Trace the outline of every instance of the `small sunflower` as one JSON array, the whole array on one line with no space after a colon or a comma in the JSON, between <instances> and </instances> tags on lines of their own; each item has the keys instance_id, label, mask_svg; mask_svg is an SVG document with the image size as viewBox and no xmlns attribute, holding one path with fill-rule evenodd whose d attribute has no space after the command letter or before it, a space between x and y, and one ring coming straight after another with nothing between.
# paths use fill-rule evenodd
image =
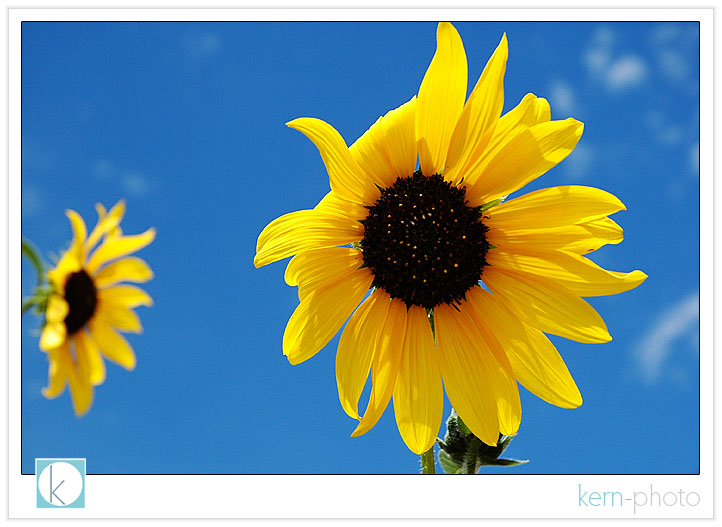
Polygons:
<instances>
[{"instance_id":1,"label":"small sunflower","mask_svg":"<svg viewBox=\"0 0 722 527\"><path fill-rule=\"evenodd\" d=\"M119 225L125 211L124 201L120 201L108 213L100 203L96 207L100 219L88 237L85 223L80 215L71 209L66 211L74 233L72 245L61 257L56 267L46 273L52 289L47 301L44 325L40 340L40 348L47 353L49 364L49 386L42 391L45 397L54 398L60 395L69 383L75 413L79 416L87 412L93 400L93 386L103 384L105 377L104 357L131 371L135 366L136 360L132 347L117 331L141 333L142 329L140 322L133 309L140 305L152 306L152 298L143 289L120 282L146 282L154 276L146 262L139 258L126 256L150 244L155 236L155 228L138 235L123 236Z\"/></svg>"},{"instance_id":2,"label":"small sunflower","mask_svg":"<svg viewBox=\"0 0 722 527\"><path fill-rule=\"evenodd\" d=\"M292 364L303 362L321 350L348 320L337 347L336 370L340 401L347 414L361 421L351 436L363 434L375 425L393 396L396 421L403 440L418 455L431 448L441 425L444 393L469 429L486 444L495 446L500 435L516 434L522 414L516 381L546 401L564 408L578 407L583 401L572 377L546 333L592 344L612 340L601 317L582 297L616 294L639 286L647 276L640 271L625 273L606 271L582 255L623 239L622 229L607 216L625 208L619 199L603 190L580 186L551 187L506 201L504 199L560 162L575 148L584 125L573 119L551 121L548 101L529 93L503 117L503 81L508 53L505 34L467 100L467 63L462 41L452 24L440 23L437 30L437 49L416 96L378 119L350 148L332 126L316 118L300 118L287 123L316 144L329 175L331 190L314 209L289 213L271 222L260 234L254 263L258 267L294 255L286 268L285 281L298 289L300 303L286 326L282 350ZM359 398L370 374L372 385L369 402L362 417L358 410Z\"/></svg>"}]
</instances>

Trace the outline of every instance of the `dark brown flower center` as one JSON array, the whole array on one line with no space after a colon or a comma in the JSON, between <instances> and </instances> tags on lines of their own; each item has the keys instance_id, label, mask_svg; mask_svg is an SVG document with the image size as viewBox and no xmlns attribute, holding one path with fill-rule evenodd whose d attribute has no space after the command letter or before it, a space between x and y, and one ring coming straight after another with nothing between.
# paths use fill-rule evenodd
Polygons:
<instances>
[{"instance_id":1,"label":"dark brown flower center","mask_svg":"<svg viewBox=\"0 0 722 527\"><path fill-rule=\"evenodd\" d=\"M67 329L68 334L73 334L87 324L94 314L97 304L97 293L95 285L90 277L85 270L80 270L69 275L65 284L65 298L69 307L69 311L64 321Z\"/></svg>"},{"instance_id":2,"label":"dark brown flower center","mask_svg":"<svg viewBox=\"0 0 722 527\"><path fill-rule=\"evenodd\" d=\"M463 300L468 290L479 282L486 262L485 256L489 248L485 235L488 229L483 223L480 207L467 207L465 187L459 188L452 185L437 174L427 177L417 170L411 177L398 178L392 186L381 190L381 195L369 209L368 215L362 222L366 231L360 244L365 264L374 274L373 286L384 289L390 296L404 301L407 306L418 305L429 309L442 303L451 304Z\"/></svg>"}]
</instances>

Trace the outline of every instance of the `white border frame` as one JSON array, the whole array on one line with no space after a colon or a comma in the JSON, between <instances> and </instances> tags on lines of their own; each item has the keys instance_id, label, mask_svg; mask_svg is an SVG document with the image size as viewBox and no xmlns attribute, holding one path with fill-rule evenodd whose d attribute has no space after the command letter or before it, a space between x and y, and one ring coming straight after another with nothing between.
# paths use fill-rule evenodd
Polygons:
<instances>
[{"instance_id":1,"label":"white border frame","mask_svg":"<svg viewBox=\"0 0 722 527\"><path fill-rule=\"evenodd\" d=\"M713 33L714 9L638 9L619 10L595 9L500 9L419 10L389 9L373 12L362 9L263 9L168 10L164 9L9 9L8 14L8 150L9 158L8 199L9 285L8 422L8 517L13 518L493 518L707 518L713 517L713 293L712 289L713 161ZM366 20L375 18L387 20L515 20L544 21L570 19L577 21L611 20L700 21L700 267L702 287L700 293L700 474L688 476L569 475L555 476L512 475L472 478L400 476L267 475L241 476L114 476L92 475L86 476L86 509L36 509L35 475L21 475L20 354L21 347L20 282L20 120L20 29L22 21L59 20L170 20L174 21L213 20ZM681 491L700 500L698 506L667 506L632 508L631 498L658 492L661 500ZM628 503L623 506L579 507L578 492L618 492Z\"/></svg>"}]
</instances>

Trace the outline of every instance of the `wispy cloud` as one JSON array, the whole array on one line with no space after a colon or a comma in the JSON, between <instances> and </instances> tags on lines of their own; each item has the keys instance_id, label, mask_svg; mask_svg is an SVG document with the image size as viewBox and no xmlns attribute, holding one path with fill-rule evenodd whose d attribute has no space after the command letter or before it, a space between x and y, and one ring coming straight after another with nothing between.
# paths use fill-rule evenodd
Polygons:
<instances>
[{"instance_id":1,"label":"wispy cloud","mask_svg":"<svg viewBox=\"0 0 722 527\"><path fill-rule=\"evenodd\" d=\"M222 42L220 38L216 33L208 33L187 35L183 42L183 48L187 58L193 62L199 62L217 54L220 50L222 46Z\"/></svg>"},{"instance_id":2,"label":"wispy cloud","mask_svg":"<svg viewBox=\"0 0 722 527\"><path fill-rule=\"evenodd\" d=\"M627 90L641 85L648 79L648 65L641 56L631 53L621 54L615 50L616 44L616 36L611 28L602 26L593 34L591 43L584 55L584 62L589 72L598 79L611 91L618 91Z\"/></svg>"},{"instance_id":3,"label":"wispy cloud","mask_svg":"<svg viewBox=\"0 0 722 527\"><path fill-rule=\"evenodd\" d=\"M684 80L689 75L690 69L687 61L679 51L672 49L660 50L657 56L658 63L663 74L668 77L675 80L680 81Z\"/></svg>"},{"instance_id":4,"label":"wispy cloud","mask_svg":"<svg viewBox=\"0 0 722 527\"><path fill-rule=\"evenodd\" d=\"M700 161L699 157L700 153L699 148L699 143L696 143L690 147L689 152L689 165L692 171L699 174L700 165Z\"/></svg>"},{"instance_id":5,"label":"wispy cloud","mask_svg":"<svg viewBox=\"0 0 722 527\"><path fill-rule=\"evenodd\" d=\"M100 159L94 164L91 170L96 177L103 180L116 180L119 184L123 191L132 196L140 198L149 194L152 188L151 181L147 175L137 170L118 167L112 162L105 159Z\"/></svg>"},{"instance_id":6,"label":"wispy cloud","mask_svg":"<svg viewBox=\"0 0 722 527\"><path fill-rule=\"evenodd\" d=\"M121 176L121 183L125 190L131 195L137 197L141 197L147 195L150 189L150 183L147 177L137 171L126 171Z\"/></svg>"},{"instance_id":7,"label":"wispy cloud","mask_svg":"<svg viewBox=\"0 0 722 527\"><path fill-rule=\"evenodd\" d=\"M690 54L695 52L698 48L699 42L698 28L694 25L688 24L661 23L652 27L647 38L657 68L662 76L671 81L676 82L681 86L686 87L694 94L697 90L698 78L694 71L697 61L690 59Z\"/></svg>"},{"instance_id":8,"label":"wispy cloud","mask_svg":"<svg viewBox=\"0 0 722 527\"><path fill-rule=\"evenodd\" d=\"M571 85L565 81L558 79L550 84L548 96L553 113L558 114L558 118L562 118L572 116L578 112L575 95Z\"/></svg>"},{"instance_id":9,"label":"wispy cloud","mask_svg":"<svg viewBox=\"0 0 722 527\"><path fill-rule=\"evenodd\" d=\"M665 372L674 353L685 351L685 347L696 346L698 353L699 345L698 325L699 319L699 292L694 292L674 304L662 313L639 342L634 351L638 372L644 382L651 384L658 382L666 377ZM670 375L680 377L679 372L672 371Z\"/></svg>"},{"instance_id":10,"label":"wispy cloud","mask_svg":"<svg viewBox=\"0 0 722 527\"><path fill-rule=\"evenodd\" d=\"M587 176L589 169L593 162L595 153L594 149L587 144L578 144L572 153L564 160L563 165L567 177L571 180L578 181Z\"/></svg>"},{"instance_id":11,"label":"wispy cloud","mask_svg":"<svg viewBox=\"0 0 722 527\"><path fill-rule=\"evenodd\" d=\"M673 146L681 144L685 137L685 130L682 125L672 122L666 114L660 110L656 109L650 111L646 114L644 119L652 137L664 146Z\"/></svg>"},{"instance_id":12,"label":"wispy cloud","mask_svg":"<svg viewBox=\"0 0 722 527\"><path fill-rule=\"evenodd\" d=\"M645 62L640 56L632 54L628 54L613 61L608 68L605 76L608 87L613 90L622 90L631 88L641 84L647 79L647 67Z\"/></svg>"},{"instance_id":13,"label":"wispy cloud","mask_svg":"<svg viewBox=\"0 0 722 527\"><path fill-rule=\"evenodd\" d=\"M22 184L21 197L21 214L22 218L29 218L36 215L42 208L45 200L43 194L36 186L29 184Z\"/></svg>"}]
</instances>

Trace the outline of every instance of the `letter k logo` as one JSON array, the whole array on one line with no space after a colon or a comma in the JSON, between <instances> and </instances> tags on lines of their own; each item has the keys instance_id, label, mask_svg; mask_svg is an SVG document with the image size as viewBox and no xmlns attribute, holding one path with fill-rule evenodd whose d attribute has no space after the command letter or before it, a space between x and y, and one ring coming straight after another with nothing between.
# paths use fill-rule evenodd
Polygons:
<instances>
[{"instance_id":1,"label":"letter k logo","mask_svg":"<svg viewBox=\"0 0 722 527\"><path fill-rule=\"evenodd\" d=\"M53 476L52 472L53 466L51 465L49 466L50 472L49 480L50 494L50 502L52 503L54 496L63 506L65 503L56 493L59 487L63 484L65 480L63 480L53 489Z\"/></svg>"},{"instance_id":2,"label":"letter k logo","mask_svg":"<svg viewBox=\"0 0 722 527\"><path fill-rule=\"evenodd\" d=\"M36 474L37 508L85 508L85 458L36 458Z\"/></svg>"}]
</instances>

